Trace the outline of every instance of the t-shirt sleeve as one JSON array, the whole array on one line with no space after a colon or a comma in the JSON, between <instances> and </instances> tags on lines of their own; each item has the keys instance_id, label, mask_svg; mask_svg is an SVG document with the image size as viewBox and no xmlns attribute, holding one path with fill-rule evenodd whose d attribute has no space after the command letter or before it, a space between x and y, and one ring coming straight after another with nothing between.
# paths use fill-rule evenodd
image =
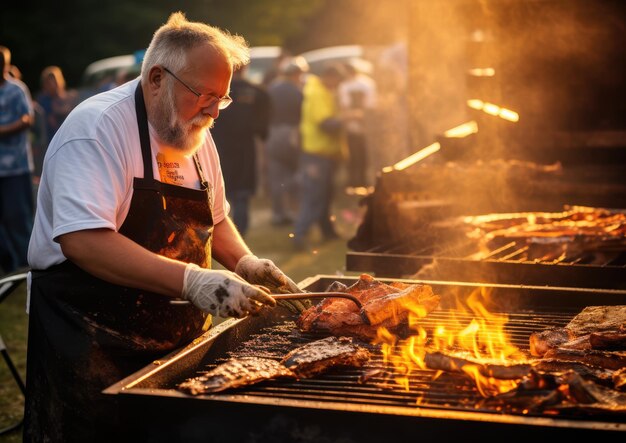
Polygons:
<instances>
[{"instance_id":1,"label":"t-shirt sleeve","mask_svg":"<svg viewBox=\"0 0 626 443\"><path fill-rule=\"evenodd\" d=\"M53 203L53 216L52 237L57 242L60 235L86 229L106 228L116 230L121 221L119 209L124 198L128 198L128 184L126 175L122 171L123 159L115 158L115 154L102 148L98 141L90 139L74 139L61 147L48 159L47 172Z\"/></svg>"}]
</instances>

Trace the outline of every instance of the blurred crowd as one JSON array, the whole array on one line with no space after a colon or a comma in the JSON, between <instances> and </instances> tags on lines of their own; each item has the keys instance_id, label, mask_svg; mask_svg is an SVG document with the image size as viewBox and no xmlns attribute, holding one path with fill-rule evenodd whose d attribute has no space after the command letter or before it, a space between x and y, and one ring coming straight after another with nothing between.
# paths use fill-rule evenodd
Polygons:
<instances>
[{"instance_id":1,"label":"blurred crowd","mask_svg":"<svg viewBox=\"0 0 626 443\"><path fill-rule=\"evenodd\" d=\"M331 211L336 189L351 193L365 193L374 183L373 171L385 164L390 154L385 147L385 134L397 130L398 121L384 120L382 108L387 114L396 108L402 95L387 93L400 84L402 80L384 76L391 83L379 88L372 75L372 63L359 59L330 63L318 75L311 73L305 58L284 52L267 72L262 84L252 84L244 75L246 67L234 74L231 89L233 105L223 112L211 131L219 151L233 220L244 237L250 227L250 201L259 190L268 197L271 205L271 223L275 226L293 226L293 245L296 250L307 249L311 230L318 228L324 240L337 238ZM7 147L0 152L0 271L8 274L26 266L26 252L34 211L35 196L47 147L65 118L84 97L76 90L67 87L62 69L58 66L47 66L41 72L39 90L33 95L22 81L20 69L11 63L11 54L8 48L0 46L3 77L0 92L2 115L0 122L0 146ZM131 79L123 72L102 86L101 91L114 88ZM11 127L10 122L17 120L23 121L21 127ZM386 121L396 128L383 128ZM383 63L390 66L393 59Z\"/></svg>"},{"instance_id":2,"label":"blurred crowd","mask_svg":"<svg viewBox=\"0 0 626 443\"><path fill-rule=\"evenodd\" d=\"M29 88L21 79L22 75L19 67L13 64L10 49L0 45L0 71L2 75L0 79L0 272L11 273L27 267L26 254L34 215L36 186L42 171L43 160L48 144L66 117L79 101L77 90L67 89L65 79L61 68L57 66L46 66L40 74L40 88L33 97Z\"/></svg>"},{"instance_id":3,"label":"blurred crowd","mask_svg":"<svg viewBox=\"0 0 626 443\"><path fill-rule=\"evenodd\" d=\"M261 84L253 84L240 73L236 74L231 87L233 105L220 114L212 131L219 151L226 185L230 190L231 215L243 236L249 228L249 210L250 198L260 191L268 196L271 207L271 224L275 226L293 226L293 249L306 251L310 246L311 231L316 228L324 241L337 238L332 211L335 192L366 193L373 184L373 170L379 166L372 128L381 119L379 87L371 74L372 64L360 58L339 62L328 62L319 74L312 73L305 59L284 51L273 68L268 70Z\"/></svg>"}]
</instances>

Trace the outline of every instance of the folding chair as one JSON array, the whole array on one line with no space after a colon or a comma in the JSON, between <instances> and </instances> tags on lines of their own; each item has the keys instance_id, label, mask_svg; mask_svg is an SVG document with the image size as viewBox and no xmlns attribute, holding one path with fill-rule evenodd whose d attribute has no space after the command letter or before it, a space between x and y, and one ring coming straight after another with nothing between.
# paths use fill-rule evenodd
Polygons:
<instances>
[{"instance_id":1,"label":"folding chair","mask_svg":"<svg viewBox=\"0 0 626 443\"><path fill-rule=\"evenodd\" d=\"M0 279L0 304L23 282L26 281L27 273L23 273L13 274ZM8 351L0 333L0 352L4 359L22 394L25 395L25 385L21 377L9 355ZM0 436L16 429L23 424L23 417L19 422L3 429L0 429Z\"/></svg>"}]
</instances>

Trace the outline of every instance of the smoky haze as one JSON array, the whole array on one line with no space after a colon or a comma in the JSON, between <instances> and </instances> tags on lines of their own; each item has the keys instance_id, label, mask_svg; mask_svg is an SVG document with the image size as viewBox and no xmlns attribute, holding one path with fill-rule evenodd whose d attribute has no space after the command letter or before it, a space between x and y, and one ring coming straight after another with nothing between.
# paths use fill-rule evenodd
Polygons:
<instances>
[{"instance_id":1,"label":"smoky haze","mask_svg":"<svg viewBox=\"0 0 626 443\"><path fill-rule=\"evenodd\" d=\"M392 252L428 255L434 245L451 239L428 230L433 218L499 212L534 211L560 211L566 205L621 207L610 204L618 197L608 198L623 180L600 160L590 158L587 162L569 157L572 145L590 143L590 134L621 134L621 145L626 124L626 2L615 0L590 1L578 0L469 0L419 1L411 2L410 24L407 39L409 59L408 96L408 122L413 152L437 140L441 141L442 149L431 158L381 180L381 194L372 198L379 207L373 220L376 244L385 237L400 247ZM467 99L479 99L519 113L519 122L511 122L468 107ZM443 132L468 120L478 121L479 132L465 140L440 138ZM476 77L467 72L472 68L493 68L494 76ZM450 250L460 251L462 240Z\"/></svg>"},{"instance_id":2,"label":"smoky haze","mask_svg":"<svg viewBox=\"0 0 626 443\"><path fill-rule=\"evenodd\" d=\"M519 125L544 130L616 129L623 128L626 81L624 75L626 40L626 4L616 0L593 1L575 0L448 0L444 2L418 1L411 3L411 21L408 38L410 69L409 74L411 127L414 131L413 138L419 140L419 131L425 134L423 142L464 121L468 115L465 100L471 98L481 99L518 112L520 116ZM480 80L467 75L469 68L488 68L495 69L495 76ZM469 116L475 118L471 110Z\"/></svg>"}]
</instances>

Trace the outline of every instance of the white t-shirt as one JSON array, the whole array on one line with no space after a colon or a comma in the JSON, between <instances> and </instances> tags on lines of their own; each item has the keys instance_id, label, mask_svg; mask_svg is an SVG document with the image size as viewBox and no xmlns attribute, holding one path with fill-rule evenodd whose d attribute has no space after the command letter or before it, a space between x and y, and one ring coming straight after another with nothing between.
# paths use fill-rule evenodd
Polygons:
<instances>
[{"instance_id":1,"label":"white t-shirt","mask_svg":"<svg viewBox=\"0 0 626 443\"><path fill-rule=\"evenodd\" d=\"M377 106L377 89L375 81L370 77L364 74L359 73L354 76L341 82L338 88L338 95L341 108L347 110L357 108L367 110L371 110ZM353 120L348 122L347 127L347 131L355 133L360 133L364 130L362 121Z\"/></svg>"},{"instance_id":2,"label":"white t-shirt","mask_svg":"<svg viewBox=\"0 0 626 443\"><path fill-rule=\"evenodd\" d=\"M133 193L133 178L144 176L135 105L134 94L139 78L117 88L94 96L79 104L70 114L52 139L45 156L43 172L38 190L36 215L28 253L29 266L34 269L45 269L66 260L57 241L60 235L81 230L103 228L119 231L128 213ZM174 158L171 150L161 146L150 127L154 179L199 189L199 180L192 156ZM224 185L218 153L208 129L204 143L198 154L204 176L211 186L213 206L213 220L216 225L228 215L229 206L225 199ZM161 180L159 166L169 174L169 178ZM167 166L176 166L174 174ZM158 154L161 164L156 163Z\"/></svg>"}]
</instances>

